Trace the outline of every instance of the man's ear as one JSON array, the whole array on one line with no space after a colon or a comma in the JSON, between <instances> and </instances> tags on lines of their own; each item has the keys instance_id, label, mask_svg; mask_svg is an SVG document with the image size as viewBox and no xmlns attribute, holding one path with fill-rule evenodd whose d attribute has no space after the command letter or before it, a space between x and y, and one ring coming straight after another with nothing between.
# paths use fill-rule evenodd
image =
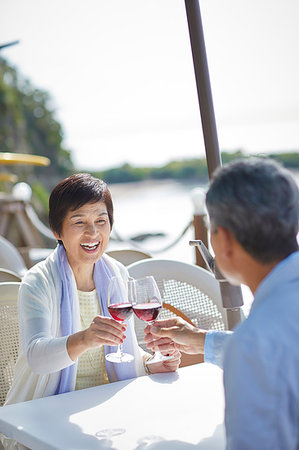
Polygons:
<instances>
[{"instance_id":1,"label":"man's ear","mask_svg":"<svg viewBox=\"0 0 299 450\"><path fill-rule=\"evenodd\" d=\"M222 253L222 257L229 259L231 256L233 252L235 239L233 235L229 230L224 227L220 226L217 227L218 241L218 251L220 250Z\"/></svg>"}]
</instances>

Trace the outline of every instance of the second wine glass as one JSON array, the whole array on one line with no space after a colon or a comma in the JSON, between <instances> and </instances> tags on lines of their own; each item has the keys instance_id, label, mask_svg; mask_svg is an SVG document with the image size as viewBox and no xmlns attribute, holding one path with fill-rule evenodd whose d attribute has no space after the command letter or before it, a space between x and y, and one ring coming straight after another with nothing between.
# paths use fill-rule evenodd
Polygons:
<instances>
[{"instance_id":1,"label":"second wine glass","mask_svg":"<svg viewBox=\"0 0 299 450\"><path fill-rule=\"evenodd\" d=\"M130 291L131 287L130 281L126 282L123 278L114 276L110 280L108 288L108 293L107 304L110 315L118 322L122 322L130 318L133 313L132 309L132 305ZM134 360L134 356L127 353L123 353L122 348L122 344L119 344L116 352L107 354L106 359L111 362L121 363L126 362L130 362Z\"/></svg>"},{"instance_id":2,"label":"second wine glass","mask_svg":"<svg viewBox=\"0 0 299 450\"><path fill-rule=\"evenodd\" d=\"M156 320L161 310L163 305L163 301L158 287L156 282L153 276L147 276L139 279L135 279L131 281L133 287L131 290L133 298L132 302L133 304L133 310L135 314L139 319L151 324ZM148 361L147 360L147 364L155 363L155 362L167 360L173 358L172 356L166 356L162 355L158 349L154 354L153 358Z\"/></svg>"}]
</instances>

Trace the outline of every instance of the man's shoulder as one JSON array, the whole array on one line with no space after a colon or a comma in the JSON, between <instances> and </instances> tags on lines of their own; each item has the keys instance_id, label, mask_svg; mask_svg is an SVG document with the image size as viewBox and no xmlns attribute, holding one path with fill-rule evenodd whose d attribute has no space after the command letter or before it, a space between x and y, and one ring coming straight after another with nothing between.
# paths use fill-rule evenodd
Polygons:
<instances>
[{"instance_id":1,"label":"man's shoulder","mask_svg":"<svg viewBox=\"0 0 299 450\"><path fill-rule=\"evenodd\" d=\"M294 347L294 343L299 341L299 329L298 325L299 309L299 283L294 290L294 286L281 292L269 292L269 296L259 303L258 307L253 307L247 319L237 326L231 338L231 345L240 348L244 351L252 353L257 353L267 351L272 351L277 346L288 348Z\"/></svg>"}]
</instances>

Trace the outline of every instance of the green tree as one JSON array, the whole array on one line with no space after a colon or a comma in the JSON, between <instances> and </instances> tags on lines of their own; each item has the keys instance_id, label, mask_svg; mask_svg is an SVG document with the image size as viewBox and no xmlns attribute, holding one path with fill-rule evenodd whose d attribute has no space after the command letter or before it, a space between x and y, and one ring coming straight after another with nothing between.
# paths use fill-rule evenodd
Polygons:
<instances>
[{"instance_id":1,"label":"green tree","mask_svg":"<svg viewBox=\"0 0 299 450\"><path fill-rule=\"evenodd\" d=\"M71 158L71 153L63 147L63 133L61 125L55 118L55 112L51 104L52 102L50 95L45 91L35 88L30 81L21 76L16 69L4 59L0 57L0 152L29 153L49 157L52 163L48 168L14 166L14 172L29 183L39 182L47 190L52 187L62 178L74 171L74 167Z\"/></svg>"}]
</instances>

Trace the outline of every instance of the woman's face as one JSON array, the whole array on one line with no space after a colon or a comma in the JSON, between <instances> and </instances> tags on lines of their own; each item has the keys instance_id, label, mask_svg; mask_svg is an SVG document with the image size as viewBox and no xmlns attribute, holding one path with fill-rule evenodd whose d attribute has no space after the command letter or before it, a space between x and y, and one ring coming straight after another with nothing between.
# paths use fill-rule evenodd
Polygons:
<instances>
[{"instance_id":1,"label":"woman's face","mask_svg":"<svg viewBox=\"0 0 299 450\"><path fill-rule=\"evenodd\" d=\"M56 238L61 240L65 248L68 260L72 268L78 267L83 264L93 264L100 259L106 248L109 241L110 233L111 229L107 209L104 202L97 202L95 203L87 203L81 207L73 211L69 210L63 221L61 235L54 233Z\"/></svg>"}]
</instances>

